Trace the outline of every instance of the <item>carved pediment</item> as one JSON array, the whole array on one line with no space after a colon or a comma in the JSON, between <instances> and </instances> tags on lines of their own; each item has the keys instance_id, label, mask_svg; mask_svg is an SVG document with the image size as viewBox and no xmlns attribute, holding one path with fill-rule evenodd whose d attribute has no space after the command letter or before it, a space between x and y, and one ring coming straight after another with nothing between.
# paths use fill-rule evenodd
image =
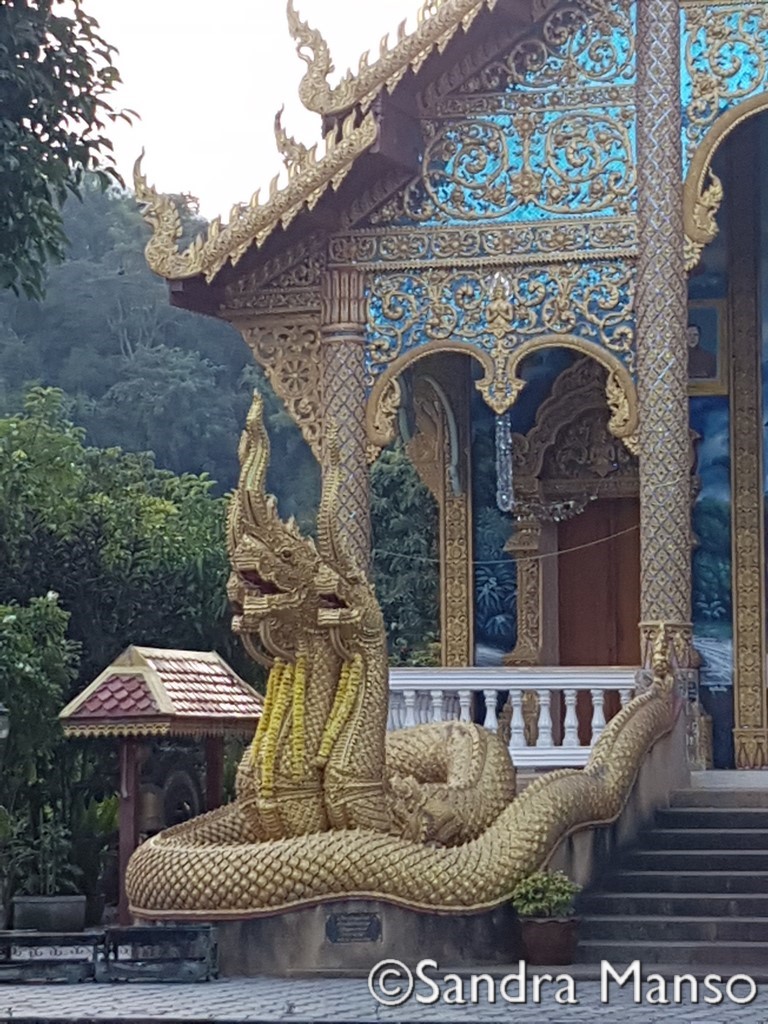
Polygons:
<instances>
[{"instance_id":1,"label":"carved pediment","mask_svg":"<svg viewBox=\"0 0 768 1024\"><path fill-rule=\"evenodd\" d=\"M582 358L562 372L554 383L551 395L540 407L533 427L527 435L512 435L515 486L523 493L540 493L557 497L571 494L588 482L590 491L633 494L637 492L638 459L610 431L611 412L606 395L608 374L604 367L592 359Z\"/></svg>"}]
</instances>

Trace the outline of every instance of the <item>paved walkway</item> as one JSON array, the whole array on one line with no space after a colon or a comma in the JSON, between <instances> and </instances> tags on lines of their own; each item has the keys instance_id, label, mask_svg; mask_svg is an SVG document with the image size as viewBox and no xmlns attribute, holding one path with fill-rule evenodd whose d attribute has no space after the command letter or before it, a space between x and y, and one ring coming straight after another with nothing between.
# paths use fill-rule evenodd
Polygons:
<instances>
[{"instance_id":1,"label":"paved walkway","mask_svg":"<svg viewBox=\"0 0 768 1024\"><path fill-rule=\"evenodd\" d=\"M719 1005L691 1004L690 998L678 1005L654 1005L645 1001L634 1003L631 987L609 990L610 1001L601 998L600 982L574 980L572 993L566 991L568 985L542 984L538 1006L529 985L525 1003L508 1003L497 990L497 1001L489 1004L485 988L481 983L480 1000L470 1006L470 982L464 981L467 1005L450 1004L459 995L455 982L441 982L438 1000L428 1005L416 998L435 998L434 990L418 981L411 997L399 1007L383 1007L373 999L366 979L291 979L257 978L245 980L226 979L205 984L162 984L0 985L0 1021L85 1021L262 1022L286 1021L296 1024L304 1022L406 1022L429 1021L445 1023L486 1021L543 1022L547 1024L575 1024L618 1020L626 1024L768 1024L768 983L759 983L757 998L748 1005L738 1005L726 999ZM570 997L578 1001L564 1006L555 999L559 990L562 999ZM383 981L388 991L395 993L395 982L392 976ZM650 985L642 986L643 1001L650 995ZM734 990L738 999L746 993L743 986ZM507 990L510 996L519 992L514 984ZM667 996L673 998L671 984Z\"/></svg>"}]
</instances>

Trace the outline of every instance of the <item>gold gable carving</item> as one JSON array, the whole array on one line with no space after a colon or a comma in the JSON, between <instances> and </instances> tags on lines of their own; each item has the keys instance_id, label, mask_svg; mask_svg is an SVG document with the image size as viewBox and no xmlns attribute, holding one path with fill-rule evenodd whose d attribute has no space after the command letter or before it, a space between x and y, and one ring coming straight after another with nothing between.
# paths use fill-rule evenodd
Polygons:
<instances>
[{"instance_id":1,"label":"gold gable carving","mask_svg":"<svg viewBox=\"0 0 768 1024\"><path fill-rule=\"evenodd\" d=\"M248 203L232 206L229 223L223 227L219 217L209 225L206 237L199 236L183 253L177 247L183 231L180 214L172 199L159 193L147 181L141 170L141 156L134 167L134 186L137 200L142 207L145 219L154 230L145 250L146 262L155 273L170 280L180 280L202 275L209 284L227 262L235 266L252 246L259 248L279 225L286 229L303 209L312 210L326 191L338 189L356 159L376 142L378 131L375 116L369 115L358 124L358 116L353 113L344 121L339 130L333 129L325 137L325 152L319 157L316 145L304 152L300 164L293 164L288 183L280 189L278 175L272 180L267 201L262 204L258 190Z\"/></svg>"}]
</instances>

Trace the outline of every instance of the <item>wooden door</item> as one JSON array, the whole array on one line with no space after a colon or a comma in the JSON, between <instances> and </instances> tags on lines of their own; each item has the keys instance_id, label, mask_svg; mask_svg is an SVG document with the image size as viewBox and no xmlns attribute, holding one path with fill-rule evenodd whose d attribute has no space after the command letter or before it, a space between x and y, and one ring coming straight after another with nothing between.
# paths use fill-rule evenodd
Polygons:
<instances>
[{"instance_id":1,"label":"wooden door","mask_svg":"<svg viewBox=\"0 0 768 1024\"><path fill-rule=\"evenodd\" d=\"M570 666L598 666L639 665L640 645L638 626L640 614L640 593L639 503L637 499L602 499L591 503L581 515L560 524L558 530L558 597L560 664Z\"/></svg>"},{"instance_id":2,"label":"wooden door","mask_svg":"<svg viewBox=\"0 0 768 1024\"><path fill-rule=\"evenodd\" d=\"M581 515L558 525L558 596L560 664L567 666L603 666L640 665L639 619L640 615L640 592L639 501L635 499L604 499L593 502ZM589 694L580 692L577 702L580 743L588 743L591 733L592 706ZM604 706L606 721L621 709L618 694L607 694ZM563 705L553 715L562 736Z\"/></svg>"}]
</instances>

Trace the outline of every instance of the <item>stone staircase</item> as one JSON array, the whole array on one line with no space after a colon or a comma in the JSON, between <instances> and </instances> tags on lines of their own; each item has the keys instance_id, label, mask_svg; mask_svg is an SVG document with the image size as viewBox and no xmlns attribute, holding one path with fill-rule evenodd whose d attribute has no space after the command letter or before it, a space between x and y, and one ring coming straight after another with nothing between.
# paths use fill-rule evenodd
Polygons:
<instances>
[{"instance_id":1,"label":"stone staircase","mask_svg":"<svg viewBox=\"0 0 768 1024\"><path fill-rule=\"evenodd\" d=\"M619 857L600 886L583 893L578 910L582 918L578 961L595 964L605 960L619 966L638 959L644 964L709 965L733 964L744 970L768 965L768 777L765 789L693 789L673 794L670 807L657 812L655 824L639 837L636 844Z\"/></svg>"}]
</instances>

